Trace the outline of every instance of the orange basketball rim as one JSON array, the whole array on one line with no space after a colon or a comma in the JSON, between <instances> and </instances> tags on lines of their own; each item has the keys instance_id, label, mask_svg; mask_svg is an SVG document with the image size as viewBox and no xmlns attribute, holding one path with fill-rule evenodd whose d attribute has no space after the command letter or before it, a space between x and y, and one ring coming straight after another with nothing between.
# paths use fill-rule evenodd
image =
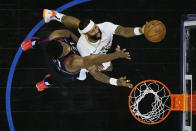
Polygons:
<instances>
[{"instance_id":1,"label":"orange basketball rim","mask_svg":"<svg viewBox=\"0 0 196 131\"><path fill-rule=\"evenodd\" d=\"M131 114L133 115L135 119L144 124L153 125L153 124L157 124L163 121L168 117L172 110L173 111L196 111L196 95L194 94L172 94L167 86L162 83L162 82L155 80L146 80L137 84L132 90L129 96L129 100L128 103ZM150 100L151 103L148 106L147 104ZM147 111L143 112L145 111L141 111L145 109ZM152 97L151 98L151 99L148 98ZM148 102L146 103L147 100Z\"/></svg>"}]
</instances>

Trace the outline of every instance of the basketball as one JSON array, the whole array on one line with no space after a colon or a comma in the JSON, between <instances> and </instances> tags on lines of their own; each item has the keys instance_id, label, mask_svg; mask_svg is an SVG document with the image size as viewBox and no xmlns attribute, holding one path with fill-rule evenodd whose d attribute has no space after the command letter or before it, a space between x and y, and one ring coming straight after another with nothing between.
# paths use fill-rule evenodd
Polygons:
<instances>
[{"instance_id":1,"label":"basketball","mask_svg":"<svg viewBox=\"0 0 196 131\"><path fill-rule=\"evenodd\" d=\"M149 40L151 42L159 42L165 38L166 32L166 28L164 24L160 21L156 20L153 20L147 23L146 24L144 30L144 34L147 40Z\"/></svg>"}]
</instances>

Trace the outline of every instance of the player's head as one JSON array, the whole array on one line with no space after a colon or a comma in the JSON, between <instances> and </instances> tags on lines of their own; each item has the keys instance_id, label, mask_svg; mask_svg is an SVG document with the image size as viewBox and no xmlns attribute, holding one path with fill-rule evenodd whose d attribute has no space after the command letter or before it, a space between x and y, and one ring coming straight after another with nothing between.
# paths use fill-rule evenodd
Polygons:
<instances>
[{"instance_id":1,"label":"player's head","mask_svg":"<svg viewBox=\"0 0 196 131\"><path fill-rule=\"evenodd\" d=\"M88 19L83 19L81 20L80 21L79 27L79 31L81 34L85 34L89 37L94 40L98 40L101 39L102 32L101 32L99 28L92 20Z\"/></svg>"},{"instance_id":2,"label":"player's head","mask_svg":"<svg viewBox=\"0 0 196 131\"><path fill-rule=\"evenodd\" d=\"M46 51L49 58L53 59L57 59L58 58L62 55L63 51L63 47L59 41L55 40L50 40L52 41L48 41L44 44L46 44Z\"/></svg>"}]
</instances>

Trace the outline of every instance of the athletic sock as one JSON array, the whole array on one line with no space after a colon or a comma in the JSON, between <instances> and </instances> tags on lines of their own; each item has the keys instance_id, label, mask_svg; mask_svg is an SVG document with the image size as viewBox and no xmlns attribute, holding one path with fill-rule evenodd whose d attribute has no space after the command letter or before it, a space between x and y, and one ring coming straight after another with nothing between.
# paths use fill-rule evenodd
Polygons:
<instances>
[{"instance_id":1,"label":"athletic sock","mask_svg":"<svg viewBox=\"0 0 196 131\"><path fill-rule=\"evenodd\" d=\"M55 12L57 14L51 19L61 22L63 16L65 16L65 15L61 13Z\"/></svg>"}]
</instances>

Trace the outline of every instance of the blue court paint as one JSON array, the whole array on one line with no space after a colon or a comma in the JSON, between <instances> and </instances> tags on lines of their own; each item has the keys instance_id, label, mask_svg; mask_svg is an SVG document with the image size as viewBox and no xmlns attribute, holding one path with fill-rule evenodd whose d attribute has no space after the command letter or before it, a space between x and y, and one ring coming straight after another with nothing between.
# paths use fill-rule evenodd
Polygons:
<instances>
[{"instance_id":1,"label":"blue court paint","mask_svg":"<svg viewBox=\"0 0 196 131\"><path fill-rule=\"evenodd\" d=\"M22 53L22 49L21 46L18 50L12 63L8 77L6 92L6 110L8 123L11 131L14 131L15 130L14 127L12 119L11 110L11 106L10 102L11 96L11 90L12 80L14 73L16 65Z\"/></svg>"},{"instance_id":2,"label":"blue court paint","mask_svg":"<svg viewBox=\"0 0 196 131\"><path fill-rule=\"evenodd\" d=\"M15 131L15 129L12 118L11 109L11 105L10 101L11 97L11 91L12 81L15 69L19 59L22 53L22 49L20 46L15 56L11 66L10 69L7 82L6 95L6 111L8 123L10 130L11 131ZM73 6L83 3L91 1L92 0L75 0L73 1L72 1L62 6L57 9L56 10L56 11L61 12ZM42 19L29 33L24 40L25 41L29 38L33 36L44 24L44 20Z\"/></svg>"}]
</instances>

